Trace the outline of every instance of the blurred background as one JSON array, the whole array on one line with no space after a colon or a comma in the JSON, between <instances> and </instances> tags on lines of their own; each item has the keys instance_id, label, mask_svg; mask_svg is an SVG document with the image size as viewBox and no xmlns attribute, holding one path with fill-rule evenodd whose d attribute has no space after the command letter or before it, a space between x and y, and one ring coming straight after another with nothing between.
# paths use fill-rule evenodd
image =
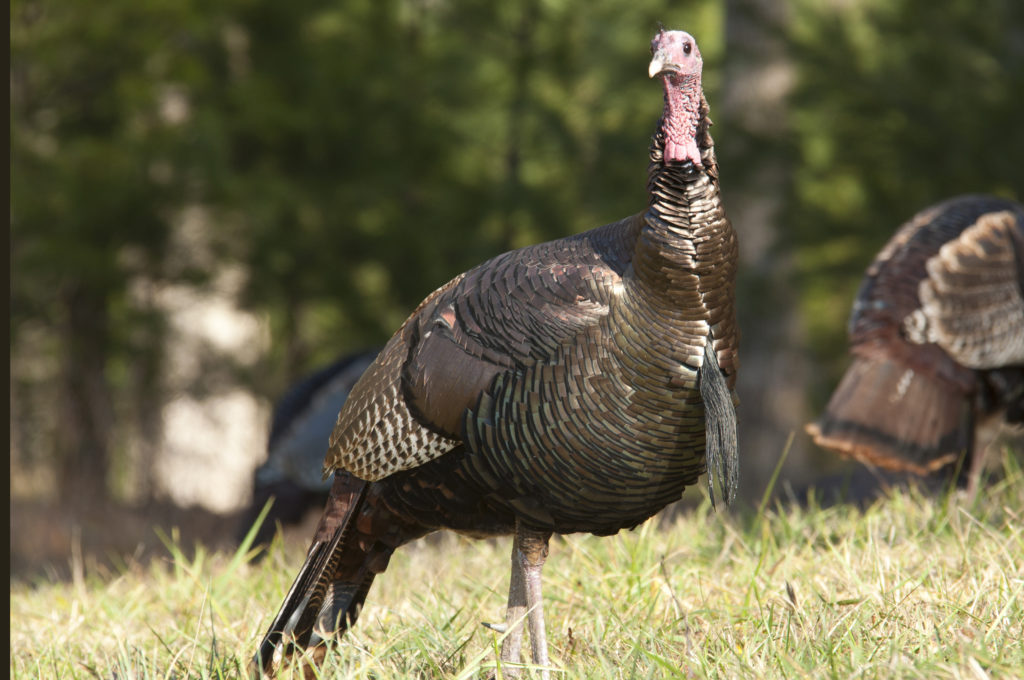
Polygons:
<instances>
[{"instance_id":1,"label":"blurred background","mask_svg":"<svg viewBox=\"0 0 1024 680\"><path fill-rule=\"evenodd\" d=\"M648 43L660 24L694 33L702 51L726 207L741 239L741 500L756 501L793 434L782 477L794 489L850 468L811 446L801 426L815 418L845 367L845 324L861 275L899 223L930 203L971 191L1024 199L1024 8L1020 0L675 0L503 0L294 0L60 2L15 0L11 3L11 564L13 573L58 575L76 550L112 562L155 542L153 526L180 526L187 540L223 541L252 495L252 472L265 456L272 405L296 380L342 355L382 344L422 298L454 275L505 250L582 231L644 209L648 142L661 109L661 87L647 79Z\"/></svg>"}]
</instances>

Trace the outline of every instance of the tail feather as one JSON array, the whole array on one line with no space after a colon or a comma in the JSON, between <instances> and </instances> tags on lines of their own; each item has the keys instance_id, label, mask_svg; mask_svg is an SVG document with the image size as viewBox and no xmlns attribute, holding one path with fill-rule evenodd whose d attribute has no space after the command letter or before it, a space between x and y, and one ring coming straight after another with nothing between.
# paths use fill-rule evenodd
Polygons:
<instances>
[{"instance_id":1,"label":"tail feather","mask_svg":"<svg viewBox=\"0 0 1024 680\"><path fill-rule=\"evenodd\" d=\"M731 392L720 369L710 337L705 346L705 353L698 380L705 411L705 428L708 483L711 501L714 507L716 484L727 505L734 501L738 484L739 471L737 425L736 411Z\"/></svg>"},{"instance_id":2,"label":"tail feather","mask_svg":"<svg viewBox=\"0 0 1024 680\"><path fill-rule=\"evenodd\" d=\"M818 445L870 465L927 475L970 455L973 439L973 423L968 396L961 389L935 376L925 374L888 359L873 357L857 357L844 375L821 418L805 428Z\"/></svg>"},{"instance_id":3,"label":"tail feather","mask_svg":"<svg viewBox=\"0 0 1024 680\"><path fill-rule=\"evenodd\" d=\"M319 609L314 627L308 643L309 648L321 644L324 640L321 634L342 632L352 625L358 617L376 572L361 569L356 579L349 582L335 582L330 585Z\"/></svg>"},{"instance_id":4,"label":"tail feather","mask_svg":"<svg viewBox=\"0 0 1024 680\"><path fill-rule=\"evenodd\" d=\"M274 662L275 653L282 644L305 649L322 642L321 632L347 628L355 619L374 574L359 568L356 582L339 582L339 568L355 524L355 519L365 500L368 482L339 473L335 478L328 504L306 559L252 660L251 675L257 679L270 672ZM358 598L346 596L347 592L363 594Z\"/></svg>"}]
</instances>

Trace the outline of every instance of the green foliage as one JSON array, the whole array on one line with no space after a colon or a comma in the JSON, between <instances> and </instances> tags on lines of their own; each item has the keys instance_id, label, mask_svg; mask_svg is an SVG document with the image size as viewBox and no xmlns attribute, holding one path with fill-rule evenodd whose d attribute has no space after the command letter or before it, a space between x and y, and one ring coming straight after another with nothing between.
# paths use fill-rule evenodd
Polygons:
<instances>
[{"instance_id":1,"label":"green foliage","mask_svg":"<svg viewBox=\"0 0 1024 680\"><path fill-rule=\"evenodd\" d=\"M426 294L456 274L507 249L573 233L631 214L644 206L646 146L660 107L660 91L645 78L646 43L663 11L655 2L641 2L624 9L617 3L539 2L436 4L393 0L374 2L240 5L231 17L232 55L214 109L223 115L223 139L229 164L223 203L238 217L240 255L253 273L247 299L252 306L272 313L279 352L294 352L292 370L328 360L342 348L384 341ZM710 17L716 3L702 1L684 5ZM715 52L716 36L708 35L708 50Z\"/></svg>"},{"instance_id":2,"label":"green foliage","mask_svg":"<svg viewBox=\"0 0 1024 680\"><path fill-rule=\"evenodd\" d=\"M786 41L796 84L786 104L787 126L752 144L719 106L727 14L756 4L695 0L677 3L552 0L433 2L418 0L150 2L115 0L95 6L37 0L16 0L11 7L11 103L12 387L32 454L59 462L52 440L85 441L87 430L135 411L159 412L165 319L152 293L168 282L206 287L211 273L233 264L246 273L244 304L270 321L272 351L245 379L258 394L279 395L290 379L347 351L383 342L424 296L456 274L510 248L581 231L643 209L647 142L659 112L661 92L646 78L647 42L659 22L688 29L700 39L727 189L742 195L768 157L788 168L779 261L793 261L801 314L824 394L845 362L844 326L858 281L872 256L902 221L924 206L956 194L980 190L1020 198L1024 180L1024 127L1017 122L1024 103L1024 54L1019 47L1024 5L1014 0L929 2L915 0L826 3L791 0L786 24L765 31ZM202 248L179 238L184 214L199 207ZM99 407L41 417L52 405L82 402ZM762 308L757 290L744 290L749 309ZM97 434L94 449L110 444Z\"/></svg>"},{"instance_id":3,"label":"green foliage","mask_svg":"<svg viewBox=\"0 0 1024 680\"><path fill-rule=\"evenodd\" d=\"M12 4L11 56L12 120L12 265L17 275L12 288L12 321L41 317L54 292L66 286L85 286L103 296L122 293L128 277L159 274L166 247L171 214L187 199L183 166L194 143L173 110L184 90L202 82L202 69L183 34L193 16L187 3L107 3L97 7L18 0Z\"/></svg>"},{"instance_id":4,"label":"green foliage","mask_svg":"<svg viewBox=\"0 0 1024 680\"><path fill-rule=\"evenodd\" d=\"M459 272L509 248L590 228L643 208L647 140L660 109L660 90L646 78L647 41L659 20L682 22L698 33L716 20L717 2L693 0L668 13L653 1L632 3L525 0L501 3L427 3L416 0L187 3L111 1L99 7L21 0L12 4L12 333L21 403L71 403L71 413L55 416L67 433L62 451L58 426L32 427L27 448L44 458L104 473L106 454L134 410L158 419L165 318L153 295L169 282L207 287L210 274L235 263L247 274L243 303L271 321L273 353L247 377L255 391L276 396L294 376L354 348L382 342L426 294ZM181 227L188 214L202 215L198 242ZM22 357L56 363L42 378ZM717 35L702 42L714 54Z\"/></svg>"},{"instance_id":5,"label":"green foliage","mask_svg":"<svg viewBox=\"0 0 1024 680\"><path fill-rule=\"evenodd\" d=\"M193 196L189 170L198 141L185 123L188 92L204 84L204 70L190 38L202 34L195 10L187 3L106 3L98 6L19 0L11 4L11 350L24 360L12 363L12 389L23 412L37 409L51 413L54 430L37 431L38 419L29 414L27 454L48 460L70 483L96 477L95 485L104 485L115 414L123 405L112 394L137 388L152 395L158 388L155 378L160 361L163 317L131 286L171 280L191 273L174 271L167 255L172 219Z\"/></svg>"},{"instance_id":6,"label":"green foliage","mask_svg":"<svg viewBox=\"0 0 1024 680\"><path fill-rule=\"evenodd\" d=\"M958 495L933 499L915 490L896 491L865 508L776 505L734 518L713 513L707 500L698 509L609 538L574 535L553 542L544 574L545 610L553 663L569 678L757 677L762 678L823 677L1019 677L1024 671L1024 583L1024 535L1018 511L1024 502L1024 480L1018 461L1008 452L1001 473L974 503ZM107 576L82 570L76 582L11 586L11 677L240 678L303 556L301 544L284 551L279 541L258 566L244 561L245 547L233 555L212 554L200 548L189 554L171 540L169 560ZM508 541L472 541L447 534L401 548L374 585L357 625L329 653L322 677L369 678L472 678L494 667L500 638L479 624L502 618L508 576Z\"/></svg>"},{"instance_id":7,"label":"green foliage","mask_svg":"<svg viewBox=\"0 0 1024 680\"><path fill-rule=\"evenodd\" d=\"M787 205L789 246L795 250L804 317L819 359L832 361L833 374L840 368L848 308L867 265L900 224L926 206L963 193L992 193L1018 199L1024 198L1024 128L1019 121L1024 102L1024 52L1020 47L1024 5L1013 0L978 3L965 0L937 3L918 0L825 3L796 1L790 39L791 57L798 81L789 103L792 129L793 173Z\"/></svg>"}]
</instances>

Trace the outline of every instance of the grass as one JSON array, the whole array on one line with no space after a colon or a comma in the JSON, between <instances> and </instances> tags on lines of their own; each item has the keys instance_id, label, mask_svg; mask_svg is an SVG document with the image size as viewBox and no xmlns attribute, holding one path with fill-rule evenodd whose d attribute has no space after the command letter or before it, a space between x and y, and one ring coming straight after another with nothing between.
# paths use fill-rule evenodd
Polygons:
<instances>
[{"instance_id":1,"label":"grass","mask_svg":"<svg viewBox=\"0 0 1024 680\"><path fill-rule=\"evenodd\" d=\"M651 521L634 531L607 538L575 535L554 541L543 578L552 660L567 678L1024 678L1024 475L1012 456L1006 456L1004 475L971 503L958 494L935 498L914 490L895 491L866 508L777 505L744 514L714 514L707 503L670 521ZM76 572L73 582L11 586L11 678L245 678L245 665L301 562L301 550L283 550L279 541L260 564L250 564L243 554L212 554L199 548L188 557L170 536L168 559L145 566L127 566L117 575ZM387 572L377 579L359 623L329 655L324 678L477 678L494 668L499 637L479 624L502 619L508 575L508 541L479 542L443 535L397 551Z\"/></svg>"}]
</instances>

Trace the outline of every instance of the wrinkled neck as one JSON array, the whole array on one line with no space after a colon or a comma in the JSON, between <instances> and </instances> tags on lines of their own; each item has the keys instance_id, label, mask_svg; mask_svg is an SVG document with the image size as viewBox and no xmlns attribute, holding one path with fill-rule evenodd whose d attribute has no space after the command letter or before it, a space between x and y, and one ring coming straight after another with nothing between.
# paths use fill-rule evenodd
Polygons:
<instances>
[{"instance_id":1,"label":"wrinkled neck","mask_svg":"<svg viewBox=\"0 0 1024 680\"><path fill-rule=\"evenodd\" d=\"M634 265L643 288L662 296L687 298L695 292L696 280L692 278L705 266L698 252L707 242L725 238L724 217L719 196L716 165L708 126L706 101L699 95L691 136L694 152L701 161L699 165L688 159L684 161L666 161L665 154L668 131L663 124L652 139L648 182L649 203L635 251Z\"/></svg>"},{"instance_id":2,"label":"wrinkled neck","mask_svg":"<svg viewBox=\"0 0 1024 680\"><path fill-rule=\"evenodd\" d=\"M698 126L701 116L702 98L701 74L671 75L664 78L664 108L660 129L664 136L663 158L667 163L692 161L696 166L702 164L697 144Z\"/></svg>"},{"instance_id":3,"label":"wrinkled neck","mask_svg":"<svg viewBox=\"0 0 1024 680\"><path fill-rule=\"evenodd\" d=\"M658 222L663 222L677 230L688 232L699 219L708 200L718 201L717 170L712 140L709 133L708 104L702 93L698 93L692 102L686 102L686 115L687 143L692 146L691 155L684 160L671 160L665 150L671 148L670 136L682 123L677 121L675 128L662 120L651 142L648 175L649 206L646 217L656 228ZM669 117L669 107L666 103L666 117Z\"/></svg>"}]
</instances>

